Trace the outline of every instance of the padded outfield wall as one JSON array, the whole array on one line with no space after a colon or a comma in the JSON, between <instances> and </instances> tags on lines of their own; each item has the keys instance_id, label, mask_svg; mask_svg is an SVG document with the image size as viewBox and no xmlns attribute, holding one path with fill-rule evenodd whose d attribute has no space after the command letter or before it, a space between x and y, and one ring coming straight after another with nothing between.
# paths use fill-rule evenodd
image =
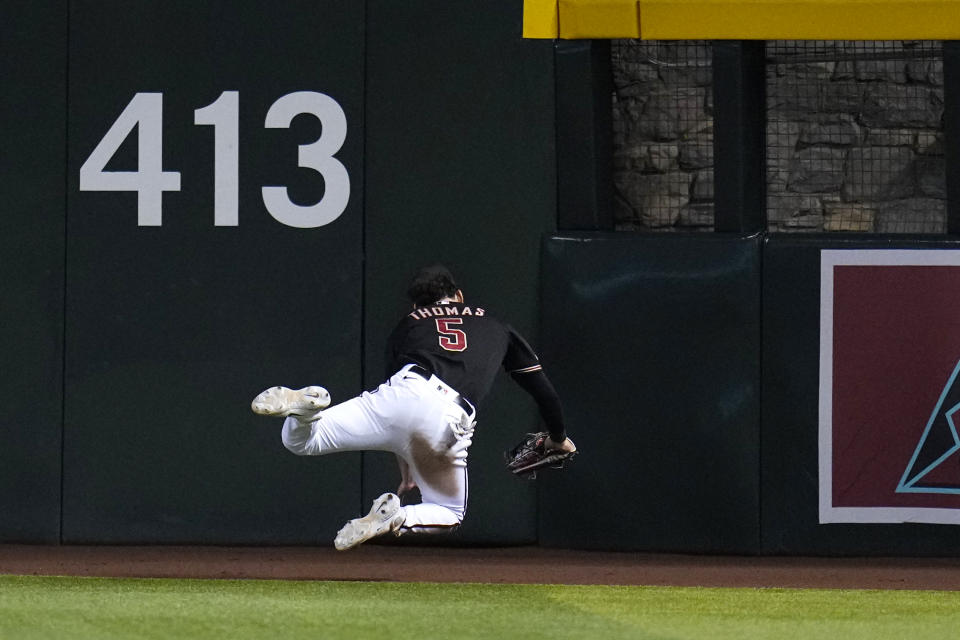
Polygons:
<instances>
[{"instance_id":1,"label":"padded outfield wall","mask_svg":"<svg viewBox=\"0 0 960 640\"><path fill-rule=\"evenodd\" d=\"M764 159L772 151L765 140L765 41L942 41L943 134L947 235L765 235L761 250L760 414L758 467L760 552L784 554L874 554L955 555L960 488L957 467L960 438L953 419L956 408L956 324L952 306L960 213L960 182L954 179L960 158L959 33L955 2L895 0L786 3L733 0L678 2L655 0L525 0L525 37L575 40L633 38L654 41L712 40L713 108L709 113L714 144L715 231L759 232L766 228ZM688 421L677 425L677 447L691 454L677 466L664 461L676 452L656 436L650 444L661 456L647 456L618 477L624 482L639 475L650 490L631 493L631 507L678 521L675 510L712 514L705 479L695 492L680 495L661 478L703 474L684 434L692 429ZM604 352L612 362L643 349L639 336L676 340L677 330L667 323L654 323L612 333L618 340ZM659 416L661 408L645 400L650 391L642 385L634 393L610 397L603 410L622 418L648 410L651 417ZM695 549L696 529L688 526L667 543L678 549ZM702 387L687 386L688 405L669 403L680 416L700 402ZM638 457L646 430L619 436ZM650 383L642 364L619 369L629 380ZM569 288L579 280L556 263L551 275ZM637 537L655 537L662 521L646 514L647 526ZM603 263L607 248L594 243L596 255L580 261ZM894 216L909 212L911 202L901 201L890 208ZM609 496L611 486L594 483L591 495ZM555 307L565 309L584 294L585 288ZM661 363L670 371L686 360L679 354L676 362ZM732 491L726 496L732 506L743 498ZM659 509L662 496L672 496L668 509ZM660 241L666 246L677 240L667 233ZM559 345L576 335L560 332ZM637 246L656 241L637 237ZM922 173L911 164L905 174ZM585 532L580 543L592 542Z\"/></svg>"},{"instance_id":2,"label":"padded outfield wall","mask_svg":"<svg viewBox=\"0 0 960 640\"><path fill-rule=\"evenodd\" d=\"M508 3L477 18L469 2L350 2L192 2L134 3L48 0L29 4L2 2L3 138L2 273L2 383L8 398L0 410L0 541L83 543L327 544L343 521L367 510L368 495L395 488L395 470L375 471L381 460L356 453L318 459L292 457L280 444L278 423L251 414L249 400L268 385L326 384L335 399L346 399L379 381L386 333L402 312L404 285L417 266L437 260L450 262L473 297L498 305L523 332L536 339L539 238L553 226L556 204L552 147L553 45L521 40L522 3ZM501 385L473 454L476 494L463 540L534 541L535 495L532 485L515 485L501 468L500 451L536 422L528 399Z\"/></svg>"}]
</instances>

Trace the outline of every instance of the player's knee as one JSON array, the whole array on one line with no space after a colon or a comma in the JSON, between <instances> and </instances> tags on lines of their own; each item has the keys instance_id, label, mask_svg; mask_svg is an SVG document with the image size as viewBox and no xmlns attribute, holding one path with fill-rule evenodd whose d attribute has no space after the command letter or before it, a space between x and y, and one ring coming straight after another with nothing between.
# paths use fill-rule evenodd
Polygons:
<instances>
[{"instance_id":1,"label":"player's knee","mask_svg":"<svg viewBox=\"0 0 960 640\"><path fill-rule=\"evenodd\" d=\"M314 455L318 455L320 447L313 435L311 429L305 428L292 418L288 418L285 423L281 433L281 439L285 448L292 453L299 456Z\"/></svg>"},{"instance_id":2,"label":"player's knee","mask_svg":"<svg viewBox=\"0 0 960 640\"><path fill-rule=\"evenodd\" d=\"M287 450L296 455L301 456L317 455L321 454L319 445L311 438L306 439L288 438L285 433L282 439L283 444Z\"/></svg>"},{"instance_id":3,"label":"player's knee","mask_svg":"<svg viewBox=\"0 0 960 640\"><path fill-rule=\"evenodd\" d=\"M453 516L456 521L453 525L455 527L459 527L462 523L464 519L466 510L465 506L448 506L447 508Z\"/></svg>"},{"instance_id":4,"label":"player's knee","mask_svg":"<svg viewBox=\"0 0 960 640\"><path fill-rule=\"evenodd\" d=\"M309 455L309 451L303 446L303 443L292 442L286 439L283 439L283 443L286 449L292 453L299 456L304 456Z\"/></svg>"}]
</instances>

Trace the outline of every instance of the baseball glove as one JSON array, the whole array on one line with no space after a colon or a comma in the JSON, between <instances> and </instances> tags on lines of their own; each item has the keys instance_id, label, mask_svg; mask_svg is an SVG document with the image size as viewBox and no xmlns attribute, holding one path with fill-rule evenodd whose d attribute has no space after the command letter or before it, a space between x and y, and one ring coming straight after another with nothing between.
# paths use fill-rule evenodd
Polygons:
<instances>
[{"instance_id":1,"label":"baseball glove","mask_svg":"<svg viewBox=\"0 0 960 640\"><path fill-rule=\"evenodd\" d=\"M528 433L526 438L505 454L506 465L508 470L518 477L531 480L536 478L537 471L547 468L562 469L565 463L577 453L576 451L571 452L556 450L546 451L545 442L548 436L548 432Z\"/></svg>"}]
</instances>

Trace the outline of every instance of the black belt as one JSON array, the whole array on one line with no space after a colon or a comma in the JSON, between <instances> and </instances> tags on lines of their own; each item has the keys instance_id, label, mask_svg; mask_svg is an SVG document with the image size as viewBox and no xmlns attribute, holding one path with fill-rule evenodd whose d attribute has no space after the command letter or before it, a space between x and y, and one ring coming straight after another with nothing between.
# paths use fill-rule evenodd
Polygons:
<instances>
[{"instance_id":1,"label":"black belt","mask_svg":"<svg viewBox=\"0 0 960 640\"><path fill-rule=\"evenodd\" d=\"M452 400L471 415L475 414L475 408L468 400L458 393ZM427 380L431 378L433 374L420 365L412 364L407 371L413 373Z\"/></svg>"}]
</instances>

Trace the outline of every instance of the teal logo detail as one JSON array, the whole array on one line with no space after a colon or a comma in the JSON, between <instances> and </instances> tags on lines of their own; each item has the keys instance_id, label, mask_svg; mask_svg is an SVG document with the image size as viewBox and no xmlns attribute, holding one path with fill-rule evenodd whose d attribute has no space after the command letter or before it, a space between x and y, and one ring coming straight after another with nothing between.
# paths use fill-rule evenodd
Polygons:
<instances>
[{"instance_id":1,"label":"teal logo detail","mask_svg":"<svg viewBox=\"0 0 960 640\"><path fill-rule=\"evenodd\" d=\"M960 438L955 420L957 412L960 411L960 384L957 379L960 372L960 362L958 362L943 390L911 459L896 489L898 493L960 494L960 464L953 475L956 479L952 482L934 481L927 477L960 449Z\"/></svg>"}]
</instances>

